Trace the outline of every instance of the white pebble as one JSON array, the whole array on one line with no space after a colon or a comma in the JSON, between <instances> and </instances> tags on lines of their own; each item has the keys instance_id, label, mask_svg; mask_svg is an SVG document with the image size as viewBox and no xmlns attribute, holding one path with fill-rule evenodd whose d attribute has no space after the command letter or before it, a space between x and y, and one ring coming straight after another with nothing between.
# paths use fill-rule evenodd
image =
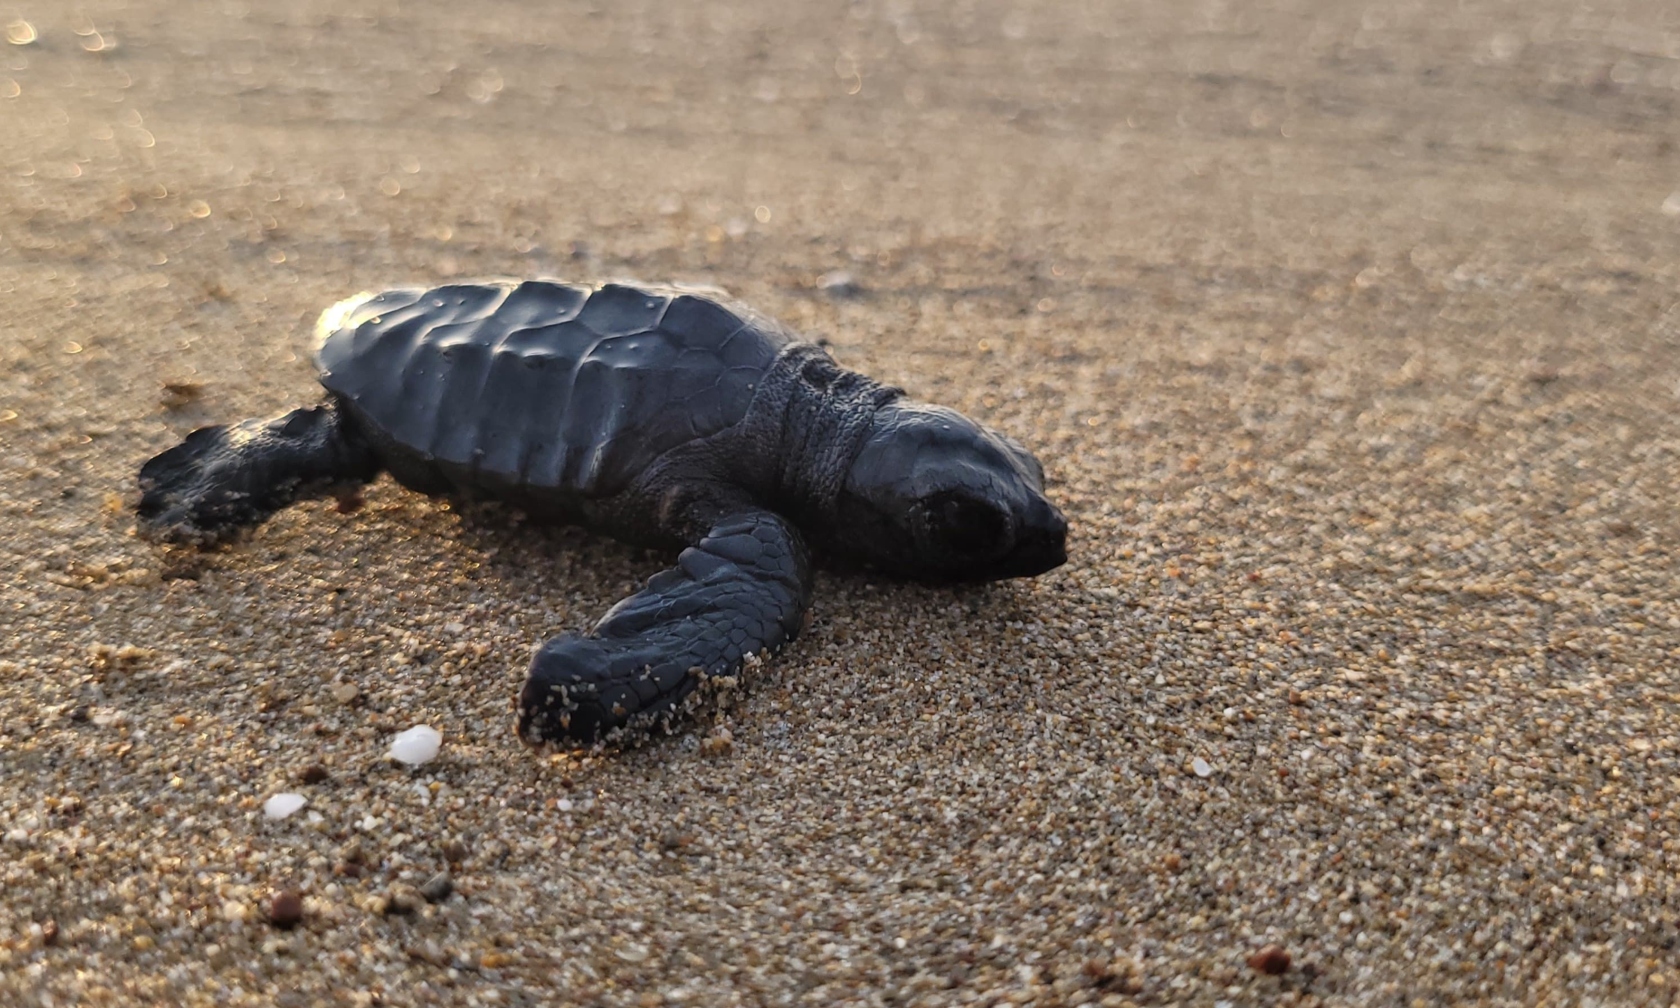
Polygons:
<instances>
[{"instance_id":1,"label":"white pebble","mask_svg":"<svg viewBox=\"0 0 1680 1008\"><path fill-rule=\"evenodd\" d=\"M270 819L276 820L285 819L303 807L307 800L303 795L295 793L279 793L270 797L264 804L264 813Z\"/></svg>"},{"instance_id":2,"label":"white pebble","mask_svg":"<svg viewBox=\"0 0 1680 1008\"><path fill-rule=\"evenodd\" d=\"M1192 762L1192 768L1196 776L1203 778L1209 777L1213 771L1211 765L1204 759L1200 757L1195 757Z\"/></svg>"},{"instance_id":3,"label":"white pebble","mask_svg":"<svg viewBox=\"0 0 1680 1008\"><path fill-rule=\"evenodd\" d=\"M440 749L442 736L437 730L425 725L418 725L398 734L392 739L389 754L392 758L411 766L415 766L427 763L436 757Z\"/></svg>"},{"instance_id":4,"label":"white pebble","mask_svg":"<svg viewBox=\"0 0 1680 1008\"><path fill-rule=\"evenodd\" d=\"M842 296L858 293L859 286L853 274L844 270L835 270L826 273L819 277L817 284L820 289L833 295Z\"/></svg>"}]
</instances>

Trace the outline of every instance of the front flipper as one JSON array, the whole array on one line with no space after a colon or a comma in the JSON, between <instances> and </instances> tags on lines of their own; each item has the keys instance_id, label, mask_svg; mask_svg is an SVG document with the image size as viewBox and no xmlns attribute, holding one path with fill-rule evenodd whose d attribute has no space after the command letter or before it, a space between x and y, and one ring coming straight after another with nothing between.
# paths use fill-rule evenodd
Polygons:
<instances>
[{"instance_id":1,"label":"front flipper","mask_svg":"<svg viewBox=\"0 0 1680 1008\"><path fill-rule=\"evenodd\" d=\"M381 467L374 451L357 435L336 405L330 403L292 411L272 420L252 420L197 429L181 443L145 462L139 473L138 532L151 540L206 546L228 538L301 499L364 483L376 477Z\"/></svg>"},{"instance_id":2,"label":"front flipper","mask_svg":"<svg viewBox=\"0 0 1680 1008\"><path fill-rule=\"evenodd\" d=\"M592 743L621 728L641 728L672 716L706 676L732 676L751 655L778 649L797 635L810 601L810 575L807 549L797 532L779 516L766 511L746 511L721 519L698 545L682 551L676 567L652 577L643 591L622 601L604 616L589 636L567 634L550 639L536 653L518 702L518 734L529 743L557 742Z\"/></svg>"}]
</instances>

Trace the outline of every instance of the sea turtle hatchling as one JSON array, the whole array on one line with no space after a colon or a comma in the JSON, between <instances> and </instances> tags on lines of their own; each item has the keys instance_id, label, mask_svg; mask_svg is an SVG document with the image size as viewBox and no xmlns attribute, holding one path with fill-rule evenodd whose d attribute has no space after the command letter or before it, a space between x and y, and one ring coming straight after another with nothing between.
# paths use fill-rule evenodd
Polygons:
<instances>
[{"instance_id":1,"label":"sea turtle hatchling","mask_svg":"<svg viewBox=\"0 0 1680 1008\"><path fill-rule=\"evenodd\" d=\"M823 350L743 307L688 289L510 280L397 289L347 300L322 315L317 361L326 401L273 418L202 428L141 466L138 530L153 540L202 545L221 541L301 499L346 491L388 471L401 485L424 494L502 500L538 519L572 523L634 543L681 551L676 564L610 610L589 634L556 636L538 648L518 699L517 730L526 742L584 743L670 719L706 676L729 676L763 652L777 650L801 630L811 591L809 552L924 581L977 581L1037 575L1064 563L1065 519L1044 496L1041 464L1018 443L947 408L910 402L901 392L841 367Z\"/></svg>"}]
</instances>

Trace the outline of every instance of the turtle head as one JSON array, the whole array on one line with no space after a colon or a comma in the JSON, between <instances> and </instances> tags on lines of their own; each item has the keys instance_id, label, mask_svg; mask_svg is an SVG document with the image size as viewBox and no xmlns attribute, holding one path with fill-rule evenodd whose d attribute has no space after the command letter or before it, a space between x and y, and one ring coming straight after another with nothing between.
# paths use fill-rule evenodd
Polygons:
<instances>
[{"instance_id":1,"label":"turtle head","mask_svg":"<svg viewBox=\"0 0 1680 1008\"><path fill-rule=\"evenodd\" d=\"M1038 575L1065 563L1066 519L1043 495L1043 466L1020 444L947 408L896 402L882 406L875 414L872 430L852 464L838 502L837 553L859 558L870 566L918 579L973 581Z\"/></svg>"}]
</instances>

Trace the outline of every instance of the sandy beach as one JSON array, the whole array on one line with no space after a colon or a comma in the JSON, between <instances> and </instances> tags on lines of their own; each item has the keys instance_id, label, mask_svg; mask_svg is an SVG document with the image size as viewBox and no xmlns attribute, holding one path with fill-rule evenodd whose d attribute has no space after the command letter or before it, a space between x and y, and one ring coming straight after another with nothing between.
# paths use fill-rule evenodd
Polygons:
<instances>
[{"instance_id":1,"label":"sandy beach","mask_svg":"<svg viewBox=\"0 0 1680 1008\"><path fill-rule=\"evenodd\" d=\"M1672 1004L1680 976L1680 7L1668 2L1036 2L653 3L396 0L7 0L0 76L0 1000L8 1005L456 1005L703 1006ZM840 362L996 425L1036 450L1072 527L1069 564L1039 579L951 589L824 573L808 633L672 734L626 752L532 753L512 735L511 700L539 640L586 627L670 558L506 513L467 514L379 481L356 514L308 503L216 552L163 550L133 536L135 469L198 425L275 414L316 400L310 326L323 307L362 289L501 274L714 284L828 344ZM420 723L443 733L438 759L413 769L385 758L395 733ZM1289 957L1277 976L1248 964L1272 943ZM280 792L306 800L283 820L263 808Z\"/></svg>"}]
</instances>

